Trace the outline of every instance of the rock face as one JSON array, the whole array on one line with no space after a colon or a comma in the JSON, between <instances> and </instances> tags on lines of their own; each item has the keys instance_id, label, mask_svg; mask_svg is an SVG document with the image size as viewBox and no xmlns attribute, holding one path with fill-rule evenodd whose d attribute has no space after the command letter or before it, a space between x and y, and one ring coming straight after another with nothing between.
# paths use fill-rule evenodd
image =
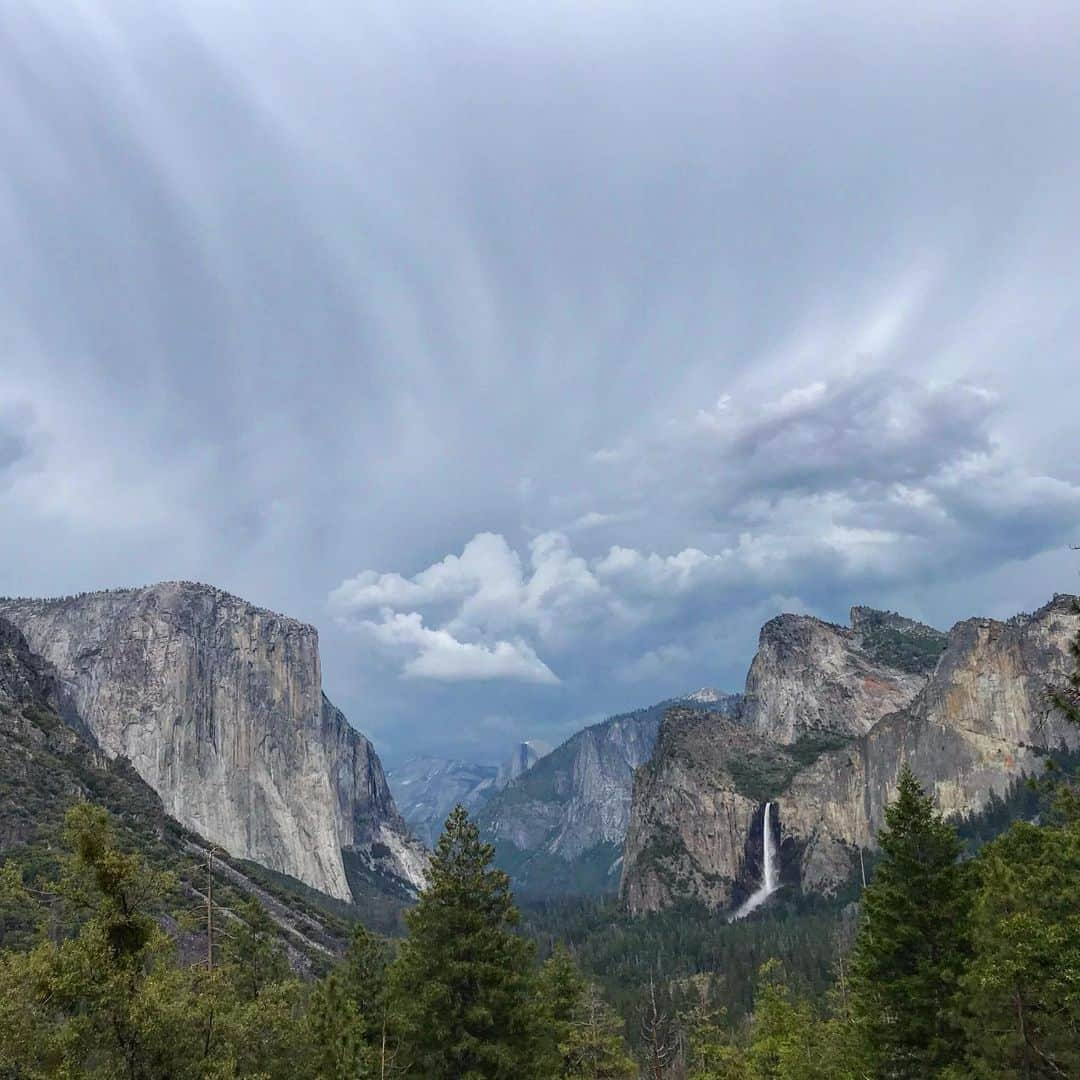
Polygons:
<instances>
[{"instance_id":1,"label":"rock face","mask_svg":"<svg viewBox=\"0 0 1080 1080\"><path fill-rule=\"evenodd\" d=\"M763 736L775 742L791 744L803 736L824 731L852 736L864 734L883 716L908 704L926 681L927 675L946 644L944 634L902 617L858 607L852 611L852 626L849 630L808 616L782 615L765 624L760 634L759 647L747 677L744 706L745 722Z\"/></svg>"},{"instance_id":2,"label":"rock face","mask_svg":"<svg viewBox=\"0 0 1080 1080\"><path fill-rule=\"evenodd\" d=\"M427 846L433 848L438 840L446 819L453 808L460 804L475 817L488 799L526 772L551 751L549 744L536 740L520 742L506 761L498 767L467 762L426 757L411 758L390 772L387 777L406 822Z\"/></svg>"},{"instance_id":3,"label":"rock face","mask_svg":"<svg viewBox=\"0 0 1080 1080\"><path fill-rule=\"evenodd\" d=\"M855 608L850 632L802 617L782 617L767 625L748 680L747 705L740 724L723 723L690 710L673 711L665 720L655 755L636 781L621 884L622 895L634 911L658 910L682 898L696 898L715 908L729 908L755 884L764 802L776 803L784 878L809 893L833 894L852 874L859 847L872 847L902 764L908 763L945 813L975 812L1019 775L1037 772L1047 749L1080 747L1080 731L1053 711L1046 690L1071 670L1067 647L1080 628L1072 597L1059 597L1035 613L1002 622L976 618L956 625L945 641L927 628L891 615Z\"/></svg>"},{"instance_id":4,"label":"rock face","mask_svg":"<svg viewBox=\"0 0 1080 1080\"><path fill-rule=\"evenodd\" d=\"M386 775L406 822L423 842L432 848L437 842L447 816L457 804L463 805L473 816L496 789L499 770L496 766L479 765L462 761L421 757L408 760Z\"/></svg>"},{"instance_id":5,"label":"rock face","mask_svg":"<svg viewBox=\"0 0 1080 1080\"><path fill-rule=\"evenodd\" d=\"M497 860L511 875L518 890L524 894L551 893L594 893L614 890L629 816L634 771L650 758L663 712L674 702L668 702L614 717L575 734L487 802L479 816L482 833L496 846ZM721 713L737 709L737 695L719 695L704 707Z\"/></svg>"},{"instance_id":6,"label":"rock face","mask_svg":"<svg viewBox=\"0 0 1080 1080\"><path fill-rule=\"evenodd\" d=\"M624 850L621 893L632 913L659 910L686 896L700 899L713 907L726 907L735 900L733 892L758 804L756 799L737 790L738 786L725 763L757 752L762 743L755 733L735 720L689 707L669 709L662 723L652 760L637 772Z\"/></svg>"},{"instance_id":7,"label":"rock face","mask_svg":"<svg viewBox=\"0 0 1080 1080\"><path fill-rule=\"evenodd\" d=\"M67 805L76 800L111 794L111 788L132 789L126 801L141 812L142 823L153 829L164 816L158 799L137 777L106 773L107 759L80 733L79 725L66 723L61 716L61 693L55 673L46 661L32 652L18 627L0 617L0 863L9 851L36 839L43 831L55 836Z\"/></svg>"},{"instance_id":8,"label":"rock face","mask_svg":"<svg viewBox=\"0 0 1080 1080\"><path fill-rule=\"evenodd\" d=\"M850 747L824 756L794 779L778 804L782 831L801 846L800 877L806 889L833 892L843 880L852 850L871 845L895 790L899 768L906 761L946 815L981 810L992 792L1002 794L1013 778L1039 772L1047 750L1080 747L1080 731L1052 708L1047 687L1062 682L1072 667L1067 648L1080 629L1074 598L1061 596L1033 614L1018 616L1006 622L975 618L957 624L950 633L947 648L925 688L908 708L886 717Z\"/></svg>"},{"instance_id":9,"label":"rock face","mask_svg":"<svg viewBox=\"0 0 1080 1080\"><path fill-rule=\"evenodd\" d=\"M105 755L125 758L160 797L168 814L237 857L248 858L346 901L353 897L345 862L415 887L421 882L426 857L397 812L375 751L322 693L317 633L312 627L262 609L216 589L188 583L167 583L145 588L94 593L62 600L0 600L0 614L19 627L33 651L45 657L59 673L61 705L78 714Z\"/></svg>"},{"instance_id":10,"label":"rock face","mask_svg":"<svg viewBox=\"0 0 1080 1080\"><path fill-rule=\"evenodd\" d=\"M496 785L497 789L502 789L529 770L542 758L546 756L551 752L552 748L549 744L536 740L520 742L507 760L498 770Z\"/></svg>"},{"instance_id":11,"label":"rock face","mask_svg":"<svg viewBox=\"0 0 1080 1080\"><path fill-rule=\"evenodd\" d=\"M17 707L38 707L57 710L58 705L57 696L58 692L55 677L41 658L32 653L23 635L14 624L0 617L0 706L11 712Z\"/></svg>"}]
</instances>

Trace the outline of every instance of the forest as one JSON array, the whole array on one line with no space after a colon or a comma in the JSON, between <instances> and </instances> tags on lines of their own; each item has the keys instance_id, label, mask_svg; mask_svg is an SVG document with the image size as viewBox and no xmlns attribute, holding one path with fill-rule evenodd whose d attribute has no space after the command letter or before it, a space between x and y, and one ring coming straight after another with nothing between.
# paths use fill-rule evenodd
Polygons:
<instances>
[{"instance_id":1,"label":"forest","mask_svg":"<svg viewBox=\"0 0 1080 1080\"><path fill-rule=\"evenodd\" d=\"M464 808L451 813L435 851L428 885L406 917L407 933L395 940L356 925L340 958L298 971L265 908L255 899L215 908L209 888L204 912L169 911L177 879L133 845L105 807L83 800L67 811L55 851L39 865L8 859L0 874L0 1079L143 1080L360 1080L399 1077L420 1080L739 1080L857 1080L868 1077L1026 1080L1080 1076L1080 788L1071 758L964 822L944 821L909 769L902 771L866 888L857 900L790 909L731 926L706 912L683 909L636 921L598 902L517 909L509 884ZM1055 696L1058 706L1080 723L1080 646L1076 645L1077 673ZM177 946L192 917L208 920L203 956Z\"/></svg>"}]
</instances>

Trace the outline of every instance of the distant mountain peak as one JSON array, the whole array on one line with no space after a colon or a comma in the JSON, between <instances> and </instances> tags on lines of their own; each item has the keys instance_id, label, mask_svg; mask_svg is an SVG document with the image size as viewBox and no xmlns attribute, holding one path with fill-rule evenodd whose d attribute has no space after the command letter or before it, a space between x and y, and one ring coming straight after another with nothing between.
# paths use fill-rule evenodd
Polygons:
<instances>
[{"instance_id":1,"label":"distant mountain peak","mask_svg":"<svg viewBox=\"0 0 1080 1080\"><path fill-rule=\"evenodd\" d=\"M504 787L532 768L539 760L551 753L553 748L545 742L538 740L527 740L519 743L510 756L499 769L497 787Z\"/></svg>"},{"instance_id":2,"label":"distant mountain peak","mask_svg":"<svg viewBox=\"0 0 1080 1080\"><path fill-rule=\"evenodd\" d=\"M714 688L706 687L697 690L684 696L682 700L699 704L712 704L720 702L730 696Z\"/></svg>"}]
</instances>

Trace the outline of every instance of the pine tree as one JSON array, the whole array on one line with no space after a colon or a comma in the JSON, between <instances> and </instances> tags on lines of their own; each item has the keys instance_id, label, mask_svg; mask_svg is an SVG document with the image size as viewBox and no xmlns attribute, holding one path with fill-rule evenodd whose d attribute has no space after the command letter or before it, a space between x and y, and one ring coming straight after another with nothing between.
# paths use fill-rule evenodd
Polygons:
<instances>
[{"instance_id":1,"label":"pine tree","mask_svg":"<svg viewBox=\"0 0 1080 1080\"><path fill-rule=\"evenodd\" d=\"M702 1005L689 1016L689 1066L686 1080L746 1080L749 1068L742 1048L735 1044L730 1034L722 1024L723 1014L710 1011Z\"/></svg>"},{"instance_id":2,"label":"pine tree","mask_svg":"<svg viewBox=\"0 0 1080 1080\"><path fill-rule=\"evenodd\" d=\"M558 1062L556 1076L576 1080L621 1080L634 1074L635 1067L625 1042L623 1024L603 998L599 988L585 980L566 947L559 943L541 970L537 984L537 997L548 1043L554 1043Z\"/></svg>"},{"instance_id":3,"label":"pine tree","mask_svg":"<svg viewBox=\"0 0 1080 1080\"><path fill-rule=\"evenodd\" d=\"M761 969L750 1043L747 1054L749 1067L746 1075L757 1080L838 1080L851 1074L836 1045L831 1023L816 1014L807 1001L793 994L784 981L779 963L772 959Z\"/></svg>"},{"instance_id":4,"label":"pine tree","mask_svg":"<svg viewBox=\"0 0 1080 1080\"><path fill-rule=\"evenodd\" d=\"M886 810L886 826L878 836L882 854L873 879L863 896L861 920L853 962L853 1007L868 1037L870 1052L880 1076L916 1080L928 1080L958 1058L961 1039L953 1018L952 1001L968 950L969 877L958 862L961 846L954 829L940 818L907 765L900 772L896 798Z\"/></svg>"},{"instance_id":5,"label":"pine tree","mask_svg":"<svg viewBox=\"0 0 1080 1080\"><path fill-rule=\"evenodd\" d=\"M539 1011L531 1000L533 946L513 932L518 919L506 874L490 866L495 849L480 841L478 830L460 805L450 815L431 862L428 883L415 907L406 916L409 934L391 971L392 1007L401 1032L403 1053L411 1072L428 1080L515 1080L551 1075L544 1058Z\"/></svg>"},{"instance_id":6,"label":"pine tree","mask_svg":"<svg viewBox=\"0 0 1080 1080\"><path fill-rule=\"evenodd\" d=\"M357 1023L356 1005L346 994L337 973L331 972L316 988L310 1001L307 1016L308 1040L306 1074L313 1080L358 1080L373 1076L371 1053L364 1039L362 1026Z\"/></svg>"},{"instance_id":7,"label":"pine tree","mask_svg":"<svg viewBox=\"0 0 1080 1080\"><path fill-rule=\"evenodd\" d=\"M598 986L589 982L584 987L577 1003L564 1040L559 1047L563 1070L557 1074L570 1080L631 1080L637 1073L636 1065L626 1046L622 1022L604 1000Z\"/></svg>"},{"instance_id":8,"label":"pine tree","mask_svg":"<svg viewBox=\"0 0 1080 1080\"><path fill-rule=\"evenodd\" d=\"M559 942L541 969L538 977L536 991L541 1016L548 1042L560 1047L568 1042L571 1028L575 1021L579 1005L585 992L586 981L566 946Z\"/></svg>"},{"instance_id":9,"label":"pine tree","mask_svg":"<svg viewBox=\"0 0 1080 1080\"><path fill-rule=\"evenodd\" d=\"M277 928L264 907L257 899L252 898L240 906L237 919L233 920L222 951L226 969L232 984L242 1000L256 1000L267 985L285 980L291 975L288 962L277 935Z\"/></svg>"},{"instance_id":10,"label":"pine tree","mask_svg":"<svg viewBox=\"0 0 1080 1080\"><path fill-rule=\"evenodd\" d=\"M344 957L339 969L344 991L355 1004L359 1015L369 1031L377 1031L386 1004L387 978L390 957L387 943L359 923L354 929Z\"/></svg>"},{"instance_id":11,"label":"pine tree","mask_svg":"<svg viewBox=\"0 0 1080 1080\"><path fill-rule=\"evenodd\" d=\"M373 1075L381 1080L401 1075L403 1069L398 1065L399 1051L398 1038L388 992L388 977L390 954L388 943L361 925L357 925L343 959L338 968L344 991L356 1007L356 1022L370 1050Z\"/></svg>"},{"instance_id":12,"label":"pine tree","mask_svg":"<svg viewBox=\"0 0 1080 1080\"><path fill-rule=\"evenodd\" d=\"M1071 822L1063 828L1038 827L1021 821L981 853L981 883L972 915L974 957L960 984L971 1074L989 1080L1040 1080L1080 1075L1080 893L1080 823Z\"/></svg>"}]
</instances>

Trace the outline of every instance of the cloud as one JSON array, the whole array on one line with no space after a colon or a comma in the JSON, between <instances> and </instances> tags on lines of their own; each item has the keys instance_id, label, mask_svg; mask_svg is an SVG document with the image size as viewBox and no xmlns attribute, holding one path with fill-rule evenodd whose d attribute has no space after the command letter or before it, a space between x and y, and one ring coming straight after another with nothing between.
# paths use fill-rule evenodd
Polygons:
<instances>
[{"instance_id":1,"label":"cloud","mask_svg":"<svg viewBox=\"0 0 1080 1080\"><path fill-rule=\"evenodd\" d=\"M415 654L403 665L402 674L405 678L446 680L450 682L507 679L550 685L557 684L559 680L526 643L521 641L498 641L490 645L460 641L444 629L430 629L424 626L422 618L418 613L393 613L387 610L381 622L364 621L360 624L378 644Z\"/></svg>"},{"instance_id":2,"label":"cloud","mask_svg":"<svg viewBox=\"0 0 1080 1080\"><path fill-rule=\"evenodd\" d=\"M841 619L849 602L893 603L939 622L1074 586L1075 521L1078 449L1074 401L1063 389L1080 337L1073 268L1080 235L1080 145L1075 138L1077 9L1053 4L1024 21L1010 5L828 5L812 15L791 4L670 0L660 21L648 5L528 5L512 20L479 3L309 4L153 4L21 2L0 21L0 398L30 422L0 425L0 593L53 593L176 577L207 580L319 624L326 690L379 745L454 751L473 716L513 716L523 738L696 685L739 680L756 638L754 622L789 602ZM386 644L344 628L382 621L384 611L421 614L423 628L531 670L522 643L561 680L558 711L546 686L517 679L400 678L424 644ZM631 682L617 673L668 644L689 654Z\"/></svg>"},{"instance_id":3,"label":"cloud","mask_svg":"<svg viewBox=\"0 0 1080 1080\"><path fill-rule=\"evenodd\" d=\"M30 426L29 410L25 405L21 407L14 403L6 404L0 399L0 478L12 470L30 455L30 438L28 430Z\"/></svg>"},{"instance_id":4,"label":"cloud","mask_svg":"<svg viewBox=\"0 0 1080 1080\"><path fill-rule=\"evenodd\" d=\"M871 597L886 588L974 574L1003 560L1032 558L1059 543L1080 524L1080 485L1029 471L1002 452L990 430L1000 400L980 387L963 384L926 385L876 370L791 389L753 405L728 396L713 410L672 426L635 451L634 498L662 513L674 492L681 500L681 521L707 520L710 546L686 546L669 553L621 543L590 553L575 550L567 534L550 530L531 538L527 558L518 554L503 534L478 533L463 548L409 577L367 570L344 582L331 595L332 606L345 620L358 618L384 642L409 655L401 675L435 678L498 677L537 681L554 669L575 672L582 650L624 682L646 682L691 669L708 649L705 635L723 637L717 613L756 611L776 596L824 599L837 591ZM637 514L609 515L632 531ZM685 478L703 476L712 482L697 488ZM383 623L372 624L366 614L381 609ZM435 631L423 627L427 615L440 620ZM617 477L607 487L609 497L620 489Z\"/></svg>"}]
</instances>

